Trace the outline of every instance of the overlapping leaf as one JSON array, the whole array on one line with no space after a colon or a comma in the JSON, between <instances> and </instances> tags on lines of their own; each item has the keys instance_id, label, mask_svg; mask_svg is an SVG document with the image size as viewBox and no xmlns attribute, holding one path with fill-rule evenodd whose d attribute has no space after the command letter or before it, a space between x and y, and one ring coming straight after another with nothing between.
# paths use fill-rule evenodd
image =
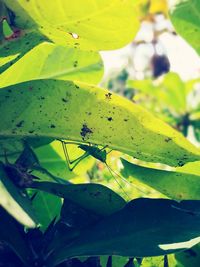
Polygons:
<instances>
[{"instance_id":1,"label":"overlapping leaf","mask_svg":"<svg viewBox=\"0 0 200 267\"><path fill-rule=\"evenodd\" d=\"M195 161L200 159L200 152L179 133L166 124L149 113L137 105L119 96L110 93L106 90L82 83L77 83L54 80L42 80L38 81L28 82L5 88L0 91L0 97L1 101L0 110L2 117L0 135L1 138L16 138L41 137L59 139L63 139L107 145L111 148L121 151L145 161L156 162L160 162L174 166L181 165L191 161Z\"/></svg>"},{"instance_id":2,"label":"overlapping leaf","mask_svg":"<svg viewBox=\"0 0 200 267\"><path fill-rule=\"evenodd\" d=\"M68 258L76 256L107 255L117 255L133 257L158 256L179 251L190 247L198 243L200 239L200 206L199 201L185 201L178 203L174 201L161 199L137 199L130 202L121 210L105 218L95 225L84 231L79 237L69 244L65 245L60 249L55 251L49 258L49 262L50 266L54 266Z\"/></svg>"},{"instance_id":3,"label":"overlapping leaf","mask_svg":"<svg viewBox=\"0 0 200 267\"><path fill-rule=\"evenodd\" d=\"M192 174L181 172L163 170L156 169L145 167L139 166L122 159L122 163L124 167L122 174L127 180L134 180L134 178L152 187L167 196L173 199L180 200L185 199L189 199L198 200L200 195L200 176ZM181 171L181 167L180 170Z\"/></svg>"},{"instance_id":4,"label":"overlapping leaf","mask_svg":"<svg viewBox=\"0 0 200 267\"><path fill-rule=\"evenodd\" d=\"M88 210L95 212L97 214L104 215L109 215L122 208L126 203L124 199L111 190L104 186L99 184L77 184L63 185L54 183L46 182L35 182L32 186L32 188L38 189L55 195L69 200Z\"/></svg>"},{"instance_id":5,"label":"overlapping leaf","mask_svg":"<svg viewBox=\"0 0 200 267\"><path fill-rule=\"evenodd\" d=\"M96 52L91 52L83 51L71 48L64 47L52 44L53 43L44 42L34 47L34 48L17 61L19 55L15 59L16 63L14 64L0 75L0 87L4 87L9 85L16 84L21 82L33 80L38 79L42 79L53 78L63 80L77 80L86 82L90 82L96 84L100 81L102 74L102 65L100 55ZM20 46L19 42L8 44L7 48L11 47L11 50L15 43L19 48ZM23 40L22 44L26 44L25 40ZM5 47L0 49L5 50ZM15 55L11 55L12 58ZM1 61L3 62L5 57ZM32 38L34 36L29 36Z\"/></svg>"},{"instance_id":6,"label":"overlapping leaf","mask_svg":"<svg viewBox=\"0 0 200 267\"><path fill-rule=\"evenodd\" d=\"M48 0L41 1L37 0L32 1L20 0L15 1L9 0L4 0L4 2L16 15L14 22L19 28L31 30L36 29L46 36L54 42L64 45L78 47L85 50L103 50L119 48L132 41L133 38L139 28L139 21L137 11L139 0L134 1L130 0L116 0L112 1L100 0L89 0L85 1L77 0L73 1L67 0L58 0L49 2Z\"/></svg>"}]
</instances>

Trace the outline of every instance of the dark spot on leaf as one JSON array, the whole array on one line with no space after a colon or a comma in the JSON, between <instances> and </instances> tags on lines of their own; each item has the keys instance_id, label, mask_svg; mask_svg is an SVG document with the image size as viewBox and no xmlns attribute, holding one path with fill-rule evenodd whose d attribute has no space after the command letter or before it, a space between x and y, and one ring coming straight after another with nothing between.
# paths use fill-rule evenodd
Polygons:
<instances>
[{"instance_id":1,"label":"dark spot on leaf","mask_svg":"<svg viewBox=\"0 0 200 267\"><path fill-rule=\"evenodd\" d=\"M182 167L182 165L183 167L185 163L181 160L178 162L178 166Z\"/></svg>"},{"instance_id":2,"label":"dark spot on leaf","mask_svg":"<svg viewBox=\"0 0 200 267\"><path fill-rule=\"evenodd\" d=\"M53 124L51 124L50 126L51 128L55 128L57 127Z\"/></svg>"},{"instance_id":3,"label":"dark spot on leaf","mask_svg":"<svg viewBox=\"0 0 200 267\"><path fill-rule=\"evenodd\" d=\"M127 120L129 119L124 119L125 122L129 121Z\"/></svg>"},{"instance_id":4,"label":"dark spot on leaf","mask_svg":"<svg viewBox=\"0 0 200 267\"><path fill-rule=\"evenodd\" d=\"M68 100L64 98L62 98L62 101L66 103L68 102Z\"/></svg>"},{"instance_id":5,"label":"dark spot on leaf","mask_svg":"<svg viewBox=\"0 0 200 267\"><path fill-rule=\"evenodd\" d=\"M77 67L78 65L78 61L74 61L74 65L72 66Z\"/></svg>"},{"instance_id":6,"label":"dark spot on leaf","mask_svg":"<svg viewBox=\"0 0 200 267\"><path fill-rule=\"evenodd\" d=\"M106 99L111 100L112 93L108 92L110 93L105 94Z\"/></svg>"},{"instance_id":7,"label":"dark spot on leaf","mask_svg":"<svg viewBox=\"0 0 200 267\"><path fill-rule=\"evenodd\" d=\"M20 122L16 124L16 128L17 127L19 128L23 126L24 122L24 120L20 121Z\"/></svg>"},{"instance_id":8,"label":"dark spot on leaf","mask_svg":"<svg viewBox=\"0 0 200 267\"><path fill-rule=\"evenodd\" d=\"M97 197L101 195L101 192L100 193L99 191L92 194L96 197Z\"/></svg>"},{"instance_id":9,"label":"dark spot on leaf","mask_svg":"<svg viewBox=\"0 0 200 267\"><path fill-rule=\"evenodd\" d=\"M114 119L111 117L106 118L109 120L107 121L112 121Z\"/></svg>"},{"instance_id":10,"label":"dark spot on leaf","mask_svg":"<svg viewBox=\"0 0 200 267\"><path fill-rule=\"evenodd\" d=\"M165 142L168 142L172 140L172 138L168 137L166 139L165 137Z\"/></svg>"},{"instance_id":11,"label":"dark spot on leaf","mask_svg":"<svg viewBox=\"0 0 200 267\"><path fill-rule=\"evenodd\" d=\"M75 86L78 90L80 87L79 86L75 84Z\"/></svg>"},{"instance_id":12,"label":"dark spot on leaf","mask_svg":"<svg viewBox=\"0 0 200 267\"><path fill-rule=\"evenodd\" d=\"M80 136L81 134L83 141L85 139L87 135L93 133L93 131L89 128L87 128L89 127L85 124L84 123L81 129Z\"/></svg>"},{"instance_id":13,"label":"dark spot on leaf","mask_svg":"<svg viewBox=\"0 0 200 267\"><path fill-rule=\"evenodd\" d=\"M30 134L34 133L34 130L30 130L29 132Z\"/></svg>"}]
</instances>

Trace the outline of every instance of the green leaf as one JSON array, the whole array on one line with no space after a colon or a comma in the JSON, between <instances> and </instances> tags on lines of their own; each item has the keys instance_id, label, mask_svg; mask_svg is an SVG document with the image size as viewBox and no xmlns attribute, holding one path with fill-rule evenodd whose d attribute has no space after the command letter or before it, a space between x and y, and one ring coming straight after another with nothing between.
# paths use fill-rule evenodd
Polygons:
<instances>
[{"instance_id":1,"label":"green leaf","mask_svg":"<svg viewBox=\"0 0 200 267\"><path fill-rule=\"evenodd\" d=\"M17 188L10 180L7 176L4 170L3 164L1 162L0 167L0 193L1 197L0 200L0 205L11 215L18 221L28 227L32 228L36 226L36 220L35 216L31 203L27 197L22 196L22 195Z\"/></svg>"},{"instance_id":2,"label":"green leaf","mask_svg":"<svg viewBox=\"0 0 200 267\"><path fill-rule=\"evenodd\" d=\"M29 245L25 237L25 233L23 227L16 222L5 210L0 207L0 239L1 243L3 241L10 246L10 247L19 257L22 261L24 263L28 265L29 267L31 256L31 250L29 249Z\"/></svg>"},{"instance_id":3,"label":"green leaf","mask_svg":"<svg viewBox=\"0 0 200 267\"><path fill-rule=\"evenodd\" d=\"M4 41L0 46L0 73L4 72L7 69L21 58L29 51L35 46L44 41L46 39L43 37L38 33L34 32L29 32L31 33L26 33L14 40L10 41ZM11 78L13 79L14 77L13 72Z\"/></svg>"},{"instance_id":4,"label":"green leaf","mask_svg":"<svg viewBox=\"0 0 200 267\"><path fill-rule=\"evenodd\" d=\"M45 0L41 1L37 0L33 1L19 0L13 2L12 0L4 0L5 4L16 14L15 24L22 29L36 29L45 35L54 42L64 45L78 47L85 50L97 50L116 49L124 46L132 41L139 27L138 8L140 1L138 0L133 1L131 0L114 0L109 2L105 0L90 0L84 1L78 0L74 1L66 0L65 1L59 0L51 1Z\"/></svg>"},{"instance_id":5,"label":"green leaf","mask_svg":"<svg viewBox=\"0 0 200 267\"><path fill-rule=\"evenodd\" d=\"M200 201L184 201L180 203L171 200L163 199L147 199L143 198L134 200L130 202L121 210L101 220L100 222L86 230L73 242L67 245L63 244L63 248L59 250L54 251L47 261L54 266L68 258L76 256L109 255L116 255L132 257L138 257L157 256L176 252L190 247L196 244L200 241L200 219L199 215L200 209Z\"/></svg>"},{"instance_id":6,"label":"green leaf","mask_svg":"<svg viewBox=\"0 0 200 267\"><path fill-rule=\"evenodd\" d=\"M171 198L177 200L187 199L198 200L200 195L200 176L196 175L173 171L168 171L139 166L122 159L122 163L124 167L122 171L122 175L129 180L134 178L145 184L152 187L158 191Z\"/></svg>"},{"instance_id":7,"label":"green leaf","mask_svg":"<svg viewBox=\"0 0 200 267\"><path fill-rule=\"evenodd\" d=\"M82 51L78 49L69 48L56 45L47 42L43 42L35 47L27 53L20 59L14 64L0 75L0 87L4 87L10 85L32 80L38 79L42 79L53 78L61 80L76 80L94 83L98 83L100 81L102 74L102 65L100 55L96 52L92 52Z\"/></svg>"},{"instance_id":8,"label":"green leaf","mask_svg":"<svg viewBox=\"0 0 200 267\"><path fill-rule=\"evenodd\" d=\"M125 205L126 201L117 194L111 190L104 186L99 184L75 184L63 185L55 183L47 182L34 182L34 184L30 187L47 192L72 201L85 209L93 211L97 214L104 215L108 215L120 209Z\"/></svg>"},{"instance_id":9,"label":"green leaf","mask_svg":"<svg viewBox=\"0 0 200 267\"><path fill-rule=\"evenodd\" d=\"M175 0L177 1L172 1L172 3L170 7L170 17L173 24L177 32L200 54L200 45L199 41L200 29L200 2L197 0Z\"/></svg>"},{"instance_id":10,"label":"green leaf","mask_svg":"<svg viewBox=\"0 0 200 267\"><path fill-rule=\"evenodd\" d=\"M27 138L34 137L62 139L105 145L113 149L119 150L144 161L159 162L175 166L184 164L191 161L195 161L200 159L200 151L196 148L179 133L169 126L149 113L141 107L119 96L110 93L106 90L87 84L75 82L52 80L41 80L37 81L28 82L5 88L0 90L0 112L2 116L0 134L0 139L9 138L13 137L14 141L16 137Z\"/></svg>"},{"instance_id":11,"label":"green leaf","mask_svg":"<svg viewBox=\"0 0 200 267\"><path fill-rule=\"evenodd\" d=\"M59 217L60 212L62 204L62 202L60 198L54 195L46 193L47 192L37 192L37 193L33 200L32 199L32 204L36 214L38 221L40 225L40 230L45 231L50 223L55 217Z\"/></svg>"}]
</instances>

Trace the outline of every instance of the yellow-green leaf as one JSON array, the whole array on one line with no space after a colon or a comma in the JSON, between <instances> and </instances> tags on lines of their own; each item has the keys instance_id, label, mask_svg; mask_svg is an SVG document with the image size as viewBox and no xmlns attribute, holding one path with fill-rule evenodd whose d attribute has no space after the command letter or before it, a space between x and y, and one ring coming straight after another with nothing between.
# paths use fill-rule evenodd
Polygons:
<instances>
[{"instance_id":1,"label":"yellow-green leaf","mask_svg":"<svg viewBox=\"0 0 200 267\"><path fill-rule=\"evenodd\" d=\"M53 80L39 80L20 84L8 87L0 90L0 112L2 116L0 134L0 138L23 138L34 137L62 139L105 145L109 147L123 152L145 161L156 162L160 162L174 166L181 165L191 161L195 161L200 159L200 151L179 133L165 123L155 117L138 105L117 95L111 93L106 90L90 85L82 83Z\"/></svg>"},{"instance_id":2,"label":"yellow-green leaf","mask_svg":"<svg viewBox=\"0 0 200 267\"><path fill-rule=\"evenodd\" d=\"M103 50L120 48L121 47L132 41L139 27L138 8L140 0L115 0L111 1L103 0L77 0L73 1L69 0L56 0L52 1L44 0L43 1L37 0L28 1L24 0L18 0L14 1L10 0L4 0L5 4L16 14L15 24L22 29L37 29L52 41L63 45L79 47L88 50Z\"/></svg>"},{"instance_id":3,"label":"yellow-green leaf","mask_svg":"<svg viewBox=\"0 0 200 267\"><path fill-rule=\"evenodd\" d=\"M42 79L53 78L63 80L68 80L66 79L74 80L74 79L86 82L96 83L100 82L101 77L103 73L102 68L102 64L100 56L97 52L82 51L78 49L69 48L60 46L48 42L44 42L36 46L9 68L0 75L0 87L4 87L10 85L22 82L27 81L38 79Z\"/></svg>"},{"instance_id":4,"label":"yellow-green leaf","mask_svg":"<svg viewBox=\"0 0 200 267\"><path fill-rule=\"evenodd\" d=\"M200 192L200 175L196 175L192 174L173 171L162 170L145 167L139 166L122 159L122 161L124 168L122 171L123 176L130 181L136 179L145 184L153 188L167 196L173 199L178 200L188 199L195 200L199 200Z\"/></svg>"}]
</instances>

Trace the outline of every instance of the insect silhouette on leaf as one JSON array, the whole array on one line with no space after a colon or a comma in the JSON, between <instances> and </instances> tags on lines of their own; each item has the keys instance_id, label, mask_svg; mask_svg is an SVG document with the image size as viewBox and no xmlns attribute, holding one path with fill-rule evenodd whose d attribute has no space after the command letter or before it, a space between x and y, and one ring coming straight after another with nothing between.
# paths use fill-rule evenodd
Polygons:
<instances>
[{"instance_id":1,"label":"insect silhouette on leaf","mask_svg":"<svg viewBox=\"0 0 200 267\"><path fill-rule=\"evenodd\" d=\"M87 144L82 144L77 142L73 142L60 140L61 141L64 153L66 159L67 165L70 171L73 171L81 161L89 156L91 156L103 163L104 163L112 177L113 177L115 181L121 189L128 199L130 199L130 198L118 180L122 180L126 183L130 184L127 180L122 177L110 167L107 163L107 156L112 150L112 148L108 151L105 150L109 147L106 145L101 148L97 145ZM78 145L78 147L84 151L85 151L81 156L71 161L68 153L67 146L69 144L74 144ZM144 192L136 186L134 185L135 188L140 191L144 194Z\"/></svg>"}]
</instances>

